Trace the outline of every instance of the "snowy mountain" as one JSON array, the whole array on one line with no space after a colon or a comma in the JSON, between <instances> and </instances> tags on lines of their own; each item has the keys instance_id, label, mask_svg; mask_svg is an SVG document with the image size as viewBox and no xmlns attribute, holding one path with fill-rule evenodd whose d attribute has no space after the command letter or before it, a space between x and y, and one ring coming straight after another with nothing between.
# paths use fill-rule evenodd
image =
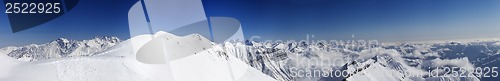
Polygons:
<instances>
[{"instance_id":1,"label":"snowy mountain","mask_svg":"<svg viewBox=\"0 0 500 81\"><path fill-rule=\"evenodd\" d=\"M343 42L297 42L293 41L275 42L238 41L226 42L222 44L216 44L199 35L195 34L180 37L169 33L160 31L153 35L140 35L122 42L117 37L103 37L90 40L78 41L63 39L59 39L46 44L17 47L6 47L1 49L0 54L5 53L0 58L14 58L18 60L3 59L0 63L5 67L0 67L0 71L8 71L0 74L0 80L62 80L71 81L94 80L171 81L192 81L204 80L223 81L246 80L311 81L479 81L497 81L499 77L481 77L482 73L472 70L459 71L458 74L470 74L474 76L462 77L450 77L454 73L444 72L442 67L462 67L466 68L487 67L498 67L500 54L499 40L451 41L443 41L423 43L406 42L402 43L390 42L368 44L357 41ZM154 58L166 57L159 60L164 60L166 64L146 64L137 60L144 57L136 57L136 55L158 53L160 54ZM32 74L41 70L48 71L37 74ZM27 59L33 62L17 61ZM18 79L26 76L33 76L28 78ZM116 77L127 77L121 80ZM64 58L66 57L79 57L77 58ZM45 60L59 58L51 61ZM45 61L40 63L32 61Z\"/></svg>"},{"instance_id":2,"label":"snowy mountain","mask_svg":"<svg viewBox=\"0 0 500 81\"><path fill-rule=\"evenodd\" d=\"M104 51L109 48L114 46L121 42L120 38L114 37L95 37L94 39L88 40L79 41L66 39L64 38L60 38L51 42L44 44L38 44L40 45L35 44L19 47L6 47L1 49L1 51L11 57L22 60L29 61L34 61L46 59L52 59L64 57L86 56L91 56L99 53Z\"/></svg>"},{"instance_id":3,"label":"snowy mountain","mask_svg":"<svg viewBox=\"0 0 500 81\"><path fill-rule=\"evenodd\" d=\"M499 40L490 40L486 41L464 41L458 42L454 41L450 42L416 43L383 43L380 45L364 46L356 47L356 41L351 44L338 44L334 42L319 42L315 43L299 42L275 42L275 43L251 41L226 43L223 45L226 50L232 50L226 54L233 54L251 66L273 77L278 80L285 81L295 80L298 81L338 81L344 80L351 81L371 81L375 80L392 81L440 81L444 80L449 81L476 81L480 80L491 81L498 80L498 77L483 77L473 70L460 71L459 74L470 74L473 76L461 77L442 77L445 76L453 76L448 72L440 72L436 75L429 75L432 71L444 69L442 67L450 68L454 67L473 68L479 67L483 68L488 67L499 67L498 56L500 49L497 44ZM347 76L334 77L328 76L295 76L297 71L302 71L306 73L320 70L317 74L335 75L335 71L347 71ZM328 69L325 73L324 69Z\"/></svg>"},{"instance_id":4,"label":"snowy mountain","mask_svg":"<svg viewBox=\"0 0 500 81\"><path fill-rule=\"evenodd\" d=\"M165 32L161 31L153 35L139 35L125 41L107 44L102 42L97 44L103 47L108 47L99 49L105 51L90 53L91 58L87 55L80 55L82 56L73 55L74 58L64 57L56 59L39 59L36 61L18 61L21 59L14 59L4 54L0 53L0 63L3 67L0 67L0 81L255 81L275 81L275 79L253 68L232 55L224 54L222 48L215 46L208 48L203 48L203 45L212 45L213 43L201 36L194 34L183 36L178 36ZM164 50L169 51L166 55L168 60L167 64L146 64L137 60L136 56L143 47L154 47L161 46L165 44L172 46L165 46ZM162 44L148 44L157 39L169 40ZM52 52L52 53L72 55L79 51L68 51L66 52ZM181 48L199 48L204 50L192 49L174 50ZM33 53L38 53L45 52L45 50L34 50ZM22 48L6 48L3 50L17 50ZM65 44L71 47L72 43L68 40ZM83 43L74 43L79 44L91 43L86 41ZM61 48L66 46L56 46L54 47ZM69 50L67 49L57 49L60 50ZM42 45L51 45L52 43ZM162 48L154 48L162 50ZM175 55L175 57L170 56Z\"/></svg>"}]
</instances>

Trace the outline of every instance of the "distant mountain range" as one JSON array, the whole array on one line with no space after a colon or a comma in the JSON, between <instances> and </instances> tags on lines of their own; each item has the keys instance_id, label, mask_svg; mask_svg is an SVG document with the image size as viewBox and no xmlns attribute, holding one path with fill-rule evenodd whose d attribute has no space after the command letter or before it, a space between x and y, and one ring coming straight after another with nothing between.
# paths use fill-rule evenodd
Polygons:
<instances>
[{"instance_id":1,"label":"distant mountain range","mask_svg":"<svg viewBox=\"0 0 500 81\"><path fill-rule=\"evenodd\" d=\"M21 60L28 61L34 61L46 59L57 58L65 57L86 56L91 56L101 52L120 43L121 41L119 38L115 37L95 37L94 39L79 41L75 40L71 40L63 38L60 38L48 43L44 44L35 44L19 47L15 47L13 46L7 47L0 49L0 52L2 52L6 54L11 57Z\"/></svg>"},{"instance_id":2,"label":"distant mountain range","mask_svg":"<svg viewBox=\"0 0 500 81\"><path fill-rule=\"evenodd\" d=\"M487 67L491 68L500 66L500 40L476 40L474 41L444 41L429 43L383 43L369 47L365 46L356 47L356 45L350 44L340 44L333 42L319 42L315 43L299 42L277 42L275 43L251 41L227 43L223 45L226 50L232 50L226 54L233 54L253 67L279 80L286 81L295 80L304 81L338 81L342 80L353 81L370 81L375 80L392 81L405 81L409 80L418 81L436 81L440 80L455 81L494 81L500 79L496 77L435 77L428 75L428 71L438 70L435 67L455 67L474 68L479 67L483 68ZM323 70L325 68L333 71L325 74L333 75L336 70L342 71L346 70L349 76L339 77L309 77L305 76L301 77L293 76L298 70L305 71ZM477 76L481 75L468 69L465 74L471 73ZM452 75L440 71L439 76ZM407 74L417 75L419 76L410 76ZM361 44L361 42L355 42L353 43ZM318 62L323 64L314 64Z\"/></svg>"}]
</instances>

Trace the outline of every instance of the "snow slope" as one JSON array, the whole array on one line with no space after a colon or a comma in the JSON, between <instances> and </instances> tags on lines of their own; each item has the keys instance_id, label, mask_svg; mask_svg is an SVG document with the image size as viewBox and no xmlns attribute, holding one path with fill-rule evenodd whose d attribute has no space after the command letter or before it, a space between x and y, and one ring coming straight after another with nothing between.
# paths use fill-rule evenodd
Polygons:
<instances>
[{"instance_id":1,"label":"snow slope","mask_svg":"<svg viewBox=\"0 0 500 81\"><path fill-rule=\"evenodd\" d=\"M207 39L198 34L192 34L187 36L181 37L176 36L167 32L159 31L153 36L151 40L144 45L140 47L137 52L137 60L141 61L141 62L154 64L155 63L159 63L163 64L167 61L178 59L184 57L195 54L201 51L211 48L214 44Z\"/></svg>"},{"instance_id":2,"label":"snow slope","mask_svg":"<svg viewBox=\"0 0 500 81\"><path fill-rule=\"evenodd\" d=\"M176 54L176 53L183 54L187 51L193 52L193 50L199 51L198 52L172 57L167 58L176 58L169 61L169 64L146 64L136 60L136 54L141 48L135 48L135 46L147 47L149 41L154 39L147 39L154 36L152 35L140 35L119 43L103 52L98 53L92 56L66 57L55 59L49 59L34 61L20 61L4 55L1 57L0 64L2 64L0 76L0 81L84 81L190 81L194 80L213 81L245 81L249 80L268 81L273 81L274 79L247 65L243 62L230 55L219 54L218 50L215 48L207 48L204 50L195 49L191 50L187 48L196 48L203 47L196 43L203 43L205 45L212 45L212 43L207 40L200 40L200 38L207 39L195 34L182 37L175 36L165 32L160 32L155 35L158 38L167 38L178 41L180 43L172 43L179 45L166 46L166 49L178 49L180 50L168 50L168 56ZM221 57L220 55L228 56L226 57Z\"/></svg>"}]
</instances>

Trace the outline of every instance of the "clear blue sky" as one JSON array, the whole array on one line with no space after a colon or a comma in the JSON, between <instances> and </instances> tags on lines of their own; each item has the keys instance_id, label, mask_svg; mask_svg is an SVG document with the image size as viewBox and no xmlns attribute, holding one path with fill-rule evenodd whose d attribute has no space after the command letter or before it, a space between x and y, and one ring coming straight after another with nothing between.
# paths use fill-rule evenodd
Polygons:
<instances>
[{"instance_id":1,"label":"clear blue sky","mask_svg":"<svg viewBox=\"0 0 500 81\"><path fill-rule=\"evenodd\" d=\"M242 22L246 38L256 34L264 39L279 39L283 40L294 39L305 39L307 34L314 34L316 39L332 39L347 40L352 39L350 35L354 34L357 39L375 39L385 41L402 41L425 40L448 39L476 38L489 37L496 37L500 36L500 0L204 0L204 4L207 14L211 16L225 16L237 18Z\"/></svg>"},{"instance_id":2,"label":"clear blue sky","mask_svg":"<svg viewBox=\"0 0 500 81\"><path fill-rule=\"evenodd\" d=\"M207 16L219 16L232 17L240 20L246 37L257 35L262 37L262 39L279 39L283 40L296 39L305 39L307 34L314 34L316 39L330 39L349 40L353 34L359 39L375 39L385 41L399 41L422 40L468 38L496 37L500 36L500 0L203 0L203 4ZM54 20L34 28L16 33L12 33L5 13L0 14L0 47L12 45L20 46L33 43L38 44L45 43L62 37L75 40L90 39L96 36L116 36L122 39L126 39L130 38L128 27L128 23L127 16L129 8L139 0L80 0L73 10ZM3 12L6 8L0 8Z\"/></svg>"}]
</instances>

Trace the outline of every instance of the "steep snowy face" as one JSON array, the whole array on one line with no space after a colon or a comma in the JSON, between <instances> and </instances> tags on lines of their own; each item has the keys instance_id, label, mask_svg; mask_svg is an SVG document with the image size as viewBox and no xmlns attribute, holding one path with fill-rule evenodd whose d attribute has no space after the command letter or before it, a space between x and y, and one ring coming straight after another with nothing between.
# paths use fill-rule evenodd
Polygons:
<instances>
[{"instance_id":1,"label":"steep snowy face","mask_svg":"<svg viewBox=\"0 0 500 81\"><path fill-rule=\"evenodd\" d=\"M400 72L401 71L405 71L408 69L398 62L393 60L392 57L386 56L376 56L363 62L359 62L355 61L346 65L344 70L345 70L348 75L347 76L344 80L351 81L402 81L407 81L412 80L408 77L410 76L405 76L404 73Z\"/></svg>"},{"instance_id":2,"label":"steep snowy face","mask_svg":"<svg viewBox=\"0 0 500 81\"><path fill-rule=\"evenodd\" d=\"M11 57L21 60L28 61L34 61L46 59L51 59L65 57L86 56L91 56L97 54L106 50L107 49L116 45L121 41L119 38L115 37L95 37L94 39L88 40L79 41L73 40L69 40L64 38L60 38L48 43L44 44L34 44L26 46L18 47L6 47L1 49L4 53Z\"/></svg>"}]
</instances>

